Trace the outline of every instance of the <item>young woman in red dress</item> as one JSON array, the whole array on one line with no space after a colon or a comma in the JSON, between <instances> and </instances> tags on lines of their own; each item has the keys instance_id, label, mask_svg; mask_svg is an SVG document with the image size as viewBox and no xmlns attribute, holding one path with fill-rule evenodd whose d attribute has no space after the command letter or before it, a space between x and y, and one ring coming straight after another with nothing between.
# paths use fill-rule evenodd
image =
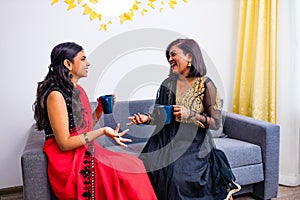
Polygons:
<instances>
[{"instance_id":1,"label":"young woman in red dress","mask_svg":"<svg viewBox=\"0 0 300 200\"><path fill-rule=\"evenodd\" d=\"M102 135L106 135L115 141L119 145L126 146L125 142L131 141L122 137L128 130L119 133L119 125L114 129L108 127L104 127L93 130L94 125L102 115L102 107L99 101L96 109L93 113L87 96L83 88L78 83L79 78L87 77L90 64L87 60L84 50L80 45L71 42L67 42L56 45L51 52L51 63L49 67L49 71L44 80L38 83L36 100L34 104L34 115L36 122L36 126L38 130L44 130L46 139L45 138L44 150L48 159L48 174L51 186L54 193L57 198L62 200L81 199L138 200L152 200L157 199L147 175L143 162L139 159L128 154L113 152L103 148L94 140Z\"/></svg>"}]
</instances>

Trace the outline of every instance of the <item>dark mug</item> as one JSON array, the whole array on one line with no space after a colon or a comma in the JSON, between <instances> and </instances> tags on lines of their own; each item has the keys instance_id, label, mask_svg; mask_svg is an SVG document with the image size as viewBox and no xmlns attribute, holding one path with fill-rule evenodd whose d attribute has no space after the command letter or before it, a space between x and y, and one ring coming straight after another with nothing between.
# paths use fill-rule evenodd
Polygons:
<instances>
[{"instance_id":1,"label":"dark mug","mask_svg":"<svg viewBox=\"0 0 300 200\"><path fill-rule=\"evenodd\" d=\"M160 117L161 115L161 120L163 120L165 124L170 124L173 113L173 106L171 105L159 105L157 106Z\"/></svg>"},{"instance_id":2,"label":"dark mug","mask_svg":"<svg viewBox=\"0 0 300 200\"><path fill-rule=\"evenodd\" d=\"M113 112L113 109L114 99L113 95L102 95L104 96L100 96L99 99L100 99L104 114L109 114Z\"/></svg>"}]
</instances>

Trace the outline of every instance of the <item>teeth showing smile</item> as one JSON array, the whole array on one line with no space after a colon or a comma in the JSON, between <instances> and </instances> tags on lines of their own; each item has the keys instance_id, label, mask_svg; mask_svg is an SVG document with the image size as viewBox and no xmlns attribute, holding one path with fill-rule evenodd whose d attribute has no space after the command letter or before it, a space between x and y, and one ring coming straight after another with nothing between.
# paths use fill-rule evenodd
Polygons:
<instances>
[{"instance_id":1,"label":"teeth showing smile","mask_svg":"<svg viewBox=\"0 0 300 200\"><path fill-rule=\"evenodd\" d=\"M177 63L173 62L171 63L170 64L170 65L172 68L176 66L176 64Z\"/></svg>"}]
</instances>

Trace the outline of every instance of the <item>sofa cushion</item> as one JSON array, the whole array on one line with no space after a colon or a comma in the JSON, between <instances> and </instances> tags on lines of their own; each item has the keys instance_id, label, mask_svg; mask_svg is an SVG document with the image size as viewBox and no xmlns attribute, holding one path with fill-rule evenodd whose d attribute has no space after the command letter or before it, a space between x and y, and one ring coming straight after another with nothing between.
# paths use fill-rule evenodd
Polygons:
<instances>
[{"instance_id":1,"label":"sofa cushion","mask_svg":"<svg viewBox=\"0 0 300 200\"><path fill-rule=\"evenodd\" d=\"M208 130L213 138L215 138L226 137L226 136L223 132L223 124L221 124L219 128L220 129L214 130L212 129L208 129Z\"/></svg>"},{"instance_id":2,"label":"sofa cushion","mask_svg":"<svg viewBox=\"0 0 300 200\"><path fill-rule=\"evenodd\" d=\"M251 184L260 182L264 180L264 176L263 165L261 162L260 164L256 164L233 168L232 171L236 178L236 182L243 186L245 185L249 185Z\"/></svg>"},{"instance_id":3,"label":"sofa cushion","mask_svg":"<svg viewBox=\"0 0 300 200\"><path fill-rule=\"evenodd\" d=\"M224 151L232 168L240 167L250 165L258 164L262 163L261 148L257 145L252 144L247 142L230 138L214 138L214 142L215 142L217 148Z\"/></svg>"}]
</instances>

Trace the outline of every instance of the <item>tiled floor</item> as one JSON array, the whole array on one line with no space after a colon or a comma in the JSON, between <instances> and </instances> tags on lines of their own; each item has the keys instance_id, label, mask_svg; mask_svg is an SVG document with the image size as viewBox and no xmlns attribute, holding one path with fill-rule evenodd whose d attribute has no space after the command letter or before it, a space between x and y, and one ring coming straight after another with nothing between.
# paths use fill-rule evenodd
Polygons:
<instances>
[{"instance_id":1,"label":"tiled floor","mask_svg":"<svg viewBox=\"0 0 300 200\"><path fill-rule=\"evenodd\" d=\"M277 198L273 198L272 200L300 200L300 186L295 187L280 186L279 185L278 194ZM244 195L242 196L240 196L233 199L235 200L254 200L256 199L248 195Z\"/></svg>"},{"instance_id":2,"label":"tiled floor","mask_svg":"<svg viewBox=\"0 0 300 200\"><path fill-rule=\"evenodd\" d=\"M271 200L300 200L300 186L296 187L293 187L279 186L278 197ZM11 192L8 194L4 194L0 195L0 200L23 200L22 188L21 190L21 188L17 189L20 191L16 192ZM242 196L240 196L233 199L235 200L254 200L256 199L248 195L244 195Z\"/></svg>"}]
</instances>

